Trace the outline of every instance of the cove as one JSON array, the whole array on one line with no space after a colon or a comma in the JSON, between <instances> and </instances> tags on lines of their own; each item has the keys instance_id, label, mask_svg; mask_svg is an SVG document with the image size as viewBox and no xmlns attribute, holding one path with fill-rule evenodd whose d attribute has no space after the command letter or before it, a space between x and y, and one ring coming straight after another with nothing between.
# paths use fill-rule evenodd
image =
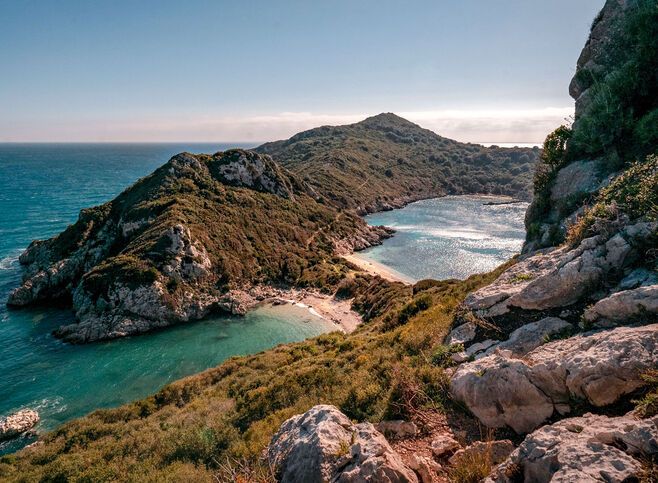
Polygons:
<instances>
[{"instance_id":1,"label":"cove","mask_svg":"<svg viewBox=\"0 0 658 483\"><path fill-rule=\"evenodd\" d=\"M11 310L4 305L10 290L20 284L21 272L17 257L33 239L50 237L60 232L76 219L80 209L110 200L125 188L163 163L172 155L182 151L213 152L229 147L220 145L124 144L72 144L60 145L38 144L0 144L0 360L0 417L24 407L38 409L41 419L37 431L48 431L67 421L87 414L95 409L113 407L152 394L171 381L214 367L231 356L255 353L279 344L301 340L337 329L334 324L312 314L308 309L291 305L262 306L243 317L217 317L140 336L87 345L64 344L50 335L54 328L74 321L71 309L43 307ZM30 437L0 443L0 454L16 451L30 442Z\"/></svg>"},{"instance_id":2,"label":"cove","mask_svg":"<svg viewBox=\"0 0 658 483\"><path fill-rule=\"evenodd\" d=\"M471 275L490 271L519 253L525 238L524 217L528 204L524 202L507 203L507 199L488 196L471 196L463 195L424 200L409 204L403 208L369 215L364 218L370 225L384 225L396 229L395 235L378 246L356 253L358 257L387 267L413 281L430 278L440 280L453 278L464 279Z\"/></svg>"}]
</instances>

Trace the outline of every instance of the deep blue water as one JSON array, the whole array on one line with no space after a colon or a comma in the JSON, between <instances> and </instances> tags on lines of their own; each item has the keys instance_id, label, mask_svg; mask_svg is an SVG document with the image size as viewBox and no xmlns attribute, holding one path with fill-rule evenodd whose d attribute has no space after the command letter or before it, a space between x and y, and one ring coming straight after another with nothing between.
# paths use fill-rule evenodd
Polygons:
<instances>
[{"instance_id":1,"label":"deep blue water","mask_svg":"<svg viewBox=\"0 0 658 483\"><path fill-rule=\"evenodd\" d=\"M281 343L297 341L334 329L333 324L313 316L305 309L292 306L263 307L242 318L220 317L175 327L147 335L82 346L67 345L52 337L51 331L60 325L73 322L71 310L51 308L8 309L5 304L9 291L20 283L21 270L16 258L32 239L51 237L76 220L79 210L110 200L135 181L166 162L172 155L182 151L213 153L236 145L166 144L0 144L0 416L24 407L37 408L42 418L37 430L49 430L66 421L102 407L112 407L153 393L168 382L216 365L230 356L257 352ZM0 454L16 450L30 441L26 438L0 444Z\"/></svg>"},{"instance_id":2,"label":"deep blue water","mask_svg":"<svg viewBox=\"0 0 658 483\"><path fill-rule=\"evenodd\" d=\"M453 278L463 279L473 274L487 272L508 260L520 251L525 238L524 215L528 205L524 203L489 205L484 203L498 200L489 197L465 196L450 196L441 198L420 201L408 205L402 209L373 214L366 217L369 224L390 226L397 230L396 234L381 245L359 253L360 257L381 263L414 280L430 278L439 280Z\"/></svg>"}]
</instances>

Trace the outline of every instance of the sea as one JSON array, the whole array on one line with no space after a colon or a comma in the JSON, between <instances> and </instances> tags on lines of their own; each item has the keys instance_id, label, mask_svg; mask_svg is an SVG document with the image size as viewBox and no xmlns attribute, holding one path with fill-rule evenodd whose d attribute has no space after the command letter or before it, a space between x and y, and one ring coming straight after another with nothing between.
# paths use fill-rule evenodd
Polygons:
<instances>
[{"instance_id":1,"label":"sea","mask_svg":"<svg viewBox=\"0 0 658 483\"><path fill-rule=\"evenodd\" d=\"M51 237L76 220L80 209L109 201L138 179L148 174L179 152L212 153L234 147L254 147L241 143L227 144L0 144L0 417L25 407L38 410L42 419L35 430L42 432L97 409L113 407L152 394L170 382L217 365L231 356L255 353L283 343L298 341L334 330L334 324L315 315L306 308L292 305L262 306L242 317L217 316L144 335L85 345L69 345L53 337L52 332L57 326L74 322L73 312L68 308L40 307L9 309L5 304L9 291L20 284L22 271L17 258L32 240ZM473 273L489 270L519 252L524 235L523 220L526 204L485 205L490 199L475 197L448 197L414 203L402 209L367 216L368 223L390 225L398 231L394 237L362 254L414 279L431 278L464 278ZM35 439L31 436L0 443L0 454L12 453Z\"/></svg>"},{"instance_id":2,"label":"sea","mask_svg":"<svg viewBox=\"0 0 658 483\"><path fill-rule=\"evenodd\" d=\"M396 229L395 236L387 240L383 244L358 253L359 258L383 264L408 279L415 281L426 279L464 279L471 275L490 271L520 252L525 238L524 217L528 204L524 202L508 203L508 199L486 196L448 196L440 198L424 200L412 203L401 209L378 213L366 216L366 221L372 225L385 225Z\"/></svg>"}]
</instances>

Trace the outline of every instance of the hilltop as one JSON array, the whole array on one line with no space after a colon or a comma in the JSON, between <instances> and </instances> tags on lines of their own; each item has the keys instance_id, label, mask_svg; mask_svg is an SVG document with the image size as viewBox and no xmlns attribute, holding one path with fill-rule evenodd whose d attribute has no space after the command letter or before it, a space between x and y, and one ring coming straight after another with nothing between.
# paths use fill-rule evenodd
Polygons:
<instances>
[{"instance_id":1,"label":"hilltop","mask_svg":"<svg viewBox=\"0 0 658 483\"><path fill-rule=\"evenodd\" d=\"M341 126L324 126L299 133L287 140L267 143L255 149L259 152L268 154L338 206L366 213L399 207L410 201L443 195L474 194L488 194L505 195L525 200L531 199L533 171L539 154L539 149L486 147L475 144L463 143L445 138L391 113L383 113L354 124Z\"/></svg>"}]
</instances>

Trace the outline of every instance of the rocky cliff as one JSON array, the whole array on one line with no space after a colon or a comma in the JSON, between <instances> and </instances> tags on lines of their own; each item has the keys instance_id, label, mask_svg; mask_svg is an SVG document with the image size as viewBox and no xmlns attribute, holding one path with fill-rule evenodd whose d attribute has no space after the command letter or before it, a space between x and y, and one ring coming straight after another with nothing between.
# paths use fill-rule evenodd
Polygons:
<instances>
[{"instance_id":1,"label":"rocky cliff","mask_svg":"<svg viewBox=\"0 0 658 483\"><path fill-rule=\"evenodd\" d=\"M71 342L86 342L145 332L155 328L202 318L214 309L243 314L251 299L249 291L256 285L278 283L295 284L306 274L331 259L338 245L343 249L364 248L389 235L384 229L371 228L353 214L341 213L327 204L307 185L267 156L239 149L211 155L179 154L149 176L139 181L109 203L82 211L77 222L52 240L34 241L19 259L25 267L24 283L10 294L8 303L15 307L61 299L71 301L78 321L59 329L56 334Z\"/></svg>"}]
</instances>

